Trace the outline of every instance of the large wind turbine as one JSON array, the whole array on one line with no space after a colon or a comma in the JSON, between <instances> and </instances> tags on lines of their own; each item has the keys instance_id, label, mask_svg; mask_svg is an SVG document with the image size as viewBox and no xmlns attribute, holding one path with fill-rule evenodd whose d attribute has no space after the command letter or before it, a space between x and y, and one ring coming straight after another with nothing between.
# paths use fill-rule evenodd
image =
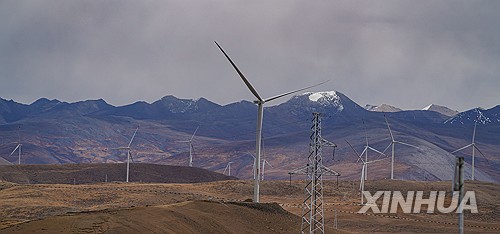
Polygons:
<instances>
[{"instance_id":1,"label":"large wind turbine","mask_svg":"<svg viewBox=\"0 0 500 234\"><path fill-rule=\"evenodd\" d=\"M456 150L450 153L452 153L452 154L467 148L470 147L472 147L472 165L471 163L472 168L471 179L474 180L475 176L474 178L475 153L475 149L486 159L485 155L482 153L476 145L475 142L476 129L477 125L477 120L474 125L474 127L472 139L472 143Z\"/></svg>"},{"instance_id":2,"label":"large wind turbine","mask_svg":"<svg viewBox=\"0 0 500 234\"><path fill-rule=\"evenodd\" d=\"M20 125L18 128L18 140L17 144L15 148L10 155L11 157L16 151L17 149L18 151L18 163L20 166L21 162L22 146L20 136Z\"/></svg>"},{"instance_id":3,"label":"large wind turbine","mask_svg":"<svg viewBox=\"0 0 500 234\"><path fill-rule=\"evenodd\" d=\"M254 103L258 105L258 111L256 133L256 158L255 162L256 174L254 181L254 194L253 201L259 203L259 193L260 189L259 184L260 165L261 153L261 140L262 134L263 112L263 108L265 103L269 102L282 97L302 91L322 84L326 82L300 89L285 93L266 99L261 98L259 94L245 77L243 74L233 62L219 44L215 40L215 43L220 50L231 64L245 84L250 91L257 99Z\"/></svg>"},{"instance_id":4,"label":"large wind turbine","mask_svg":"<svg viewBox=\"0 0 500 234\"><path fill-rule=\"evenodd\" d=\"M392 146L392 150L391 165L391 179L394 179L394 167L395 149L395 144L400 144L419 149L418 147L407 143L395 140L394 135L393 135L389 124L385 114L384 115L385 121L387 125L391 138L391 142L386 148L383 152L385 153L388 148Z\"/></svg>"},{"instance_id":5,"label":"large wind turbine","mask_svg":"<svg viewBox=\"0 0 500 234\"><path fill-rule=\"evenodd\" d=\"M185 141L179 141L177 142L188 143L189 145L189 167L192 167L193 163L193 158L192 153L194 149L193 148L192 142L195 135L199 127L199 125L194 132L192 136L189 140Z\"/></svg>"},{"instance_id":6,"label":"large wind turbine","mask_svg":"<svg viewBox=\"0 0 500 234\"><path fill-rule=\"evenodd\" d=\"M126 150L127 152L127 163L126 178L126 182L129 182L129 174L130 164L130 160L134 160L132 158L131 149L131 145L133 141L138 130L138 127L137 127L132 137L131 138L129 143L128 146L124 147L113 148L113 150Z\"/></svg>"},{"instance_id":7,"label":"large wind turbine","mask_svg":"<svg viewBox=\"0 0 500 234\"><path fill-rule=\"evenodd\" d=\"M364 161L362 157L363 153L359 154L350 143L346 140L347 143L355 153L357 155L358 159L356 162L362 161L362 166L360 178L360 188L359 188L361 192L361 204L364 204L364 196L363 196L365 180L366 180L366 176L367 166L368 164L380 161L387 159L385 158L370 161L369 162L365 156L365 160ZM365 149L363 152L366 150L366 146Z\"/></svg>"}]
</instances>

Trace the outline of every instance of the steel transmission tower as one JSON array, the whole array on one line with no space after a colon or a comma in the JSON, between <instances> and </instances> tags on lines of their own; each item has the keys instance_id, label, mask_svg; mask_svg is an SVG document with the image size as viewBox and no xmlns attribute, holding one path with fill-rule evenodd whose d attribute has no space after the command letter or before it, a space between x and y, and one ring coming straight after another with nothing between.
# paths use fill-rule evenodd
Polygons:
<instances>
[{"instance_id":1,"label":"steel transmission tower","mask_svg":"<svg viewBox=\"0 0 500 234\"><path fill-rule=\"evenodd\" d=\"M314 118L313 119L312 133L310 137L311 142L310 145L310 153L308 157L308 164L305 166L289 172L289 174L307 175L307 182L305 188L305 198L303 204L301 231L303 233L324 233L324 221L323 198L323 175L341 176L340 174L326 167L322 163L323 158L322 155L322 147L337 147L334 143L328 141L322 138L321 133L321 120L320 113L313 113Z\"/></svg>"}]
</instances>

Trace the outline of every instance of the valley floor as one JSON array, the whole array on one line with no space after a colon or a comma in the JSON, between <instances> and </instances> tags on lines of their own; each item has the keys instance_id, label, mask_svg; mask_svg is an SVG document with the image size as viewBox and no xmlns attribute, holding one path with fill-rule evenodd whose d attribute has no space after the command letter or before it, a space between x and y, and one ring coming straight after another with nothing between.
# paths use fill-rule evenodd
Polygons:
<instances>
[{"instance_id":1,"label":"valley floor","mask_svg":"<svg viewBox=\"0 0 500 234\"><path fill-rule=\"evenodd\" d=\"M0 233L24 233L28 232L45 233L65 232L112 233L184 233L188 232L201 233L300 233L300 218L302 211L303 189L304 181L263 181L261 187L261 202L267 204L258 204L241 202L252 197L252 181L240 181L234 180L202 183L182 184L109 183L81 185L55 184L41 184L35 185L0 182ZM457 214L444 214L434 213L404 214L400 211L396 214L357 214L360 208L359 201L358 181L339 181L338 189L335 181L325 181L324 192L325 224L327 233L364 233L368 232L391 233L395 232L418 233L457 233ZM466 190L476 191L479 214L465 213L465 232L490 233L500 233L500 202L496 199L500 191L500 185L496 184L466 181ZM404 195L407 191L430 190L447 191L450 187L450 182L420 182L410 181L370 180L365 183L368 190L401 191ZM334 214L337 210L337 229L334 228Z\"/></svg>"}]
</instances>

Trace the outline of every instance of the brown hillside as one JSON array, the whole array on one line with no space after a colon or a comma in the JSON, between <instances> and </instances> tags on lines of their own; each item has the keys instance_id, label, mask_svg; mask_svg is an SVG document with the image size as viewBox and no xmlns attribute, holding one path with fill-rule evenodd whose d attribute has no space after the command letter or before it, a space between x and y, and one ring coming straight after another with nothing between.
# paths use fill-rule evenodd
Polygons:
<instances>
[{"instance_id":1,"label":"brown hillside","mask_svg":"<svg viewBox=\"0 0 500 234\"><path fill-rule=\"evenodd\" d=\"M36 184L84 184L105 182L107 177L107 182L116 181L125 181L126 173L126 164L121 163L119 164L68 164L46 165L4 165L0 166L0 180L16 183L27 184L25 183ZM136 182L159 183L189 183L206 182L236 179L235 177L229 177L222 174L199 168L193 167L175 166L154 164L132 163L130 166L130 182Z\"/></svg>"},{"instance_id":2,"label":"brown hillside","mask_svg":"<svg viewBox=\"0 0 500 234\"><path fill-rule=\"evenodd\" d=\"M223 203L203 201L191 201L168 205L117 210L63 215L27 223L21 226L8 228L0 231L4 233L25 233L30 232L35 233L39 232L56 233L81 233L85 232L96 233L106 232L111 233L268 233L272 232L283 233L293 233L299 229L300 218L284 210L277 203L261 204L257 207L244 206L237 203Z\"/></svg>"},{"instance_id":3,"label":"brown hillside","mask_svg":"<svg viewBox=\"0 0 500 234\"><path fill-rule=\"evenodd\" d=\"M182 183L169 184L137 183L107 183L76 185L60 184L19 184L0 182L0 233L25 232L47 233L68 232L81 232L100 233L106 230L111 233L133 232L138 233L210 233L219 232L246 233L299 232L300 219L294 218L290 221L282 210L274 205L236 202L246 200L252 197L253 181L234 180L192 184ZM324 201L325 227L329 233L457 233L457 214L427 213L425 205L420 213L405 214L400 211L391 214L357 213L360 208L359 181L339 181L338 188L336 181L324 181ZM500 191L500 186L497 184L466 180L465 189L476 193L479 213L475 214L465 211L465 233L500 233L500 205L497 198ZM261 185L261 203L278 203L285 210L297 216L302 215L302 204L304 197L304 181L263 181ZM394 180L368 180L365 187L371 191L400 191L404 194L408 191L449 191L451 181L433 182L401 181ZM338 214L338 229L334 230L335 210ZM56 226L67 227L63 231ZM206 204L206 200L214 202Z\"/></svg>"}]
</instances>

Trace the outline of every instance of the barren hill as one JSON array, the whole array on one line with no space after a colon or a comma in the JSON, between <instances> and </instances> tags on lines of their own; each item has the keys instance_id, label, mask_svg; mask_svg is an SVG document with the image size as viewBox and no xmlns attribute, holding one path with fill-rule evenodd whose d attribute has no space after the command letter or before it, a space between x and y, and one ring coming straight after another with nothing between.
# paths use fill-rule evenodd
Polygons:
<instances>
[{"instance_id":1,"label":"barren hill","mask_svg":"<svg viewBox=\"0 0 500 234\"><path fill-rule=\"evenodd\" d=\"M6 165L0 166L0 180L16 183L45 184L82 184L117 181L125 181L126 169L126 165L122 163L114 163L110 164L72 164L50 165ZM154 164L136 163L130 165L130 182L165 183L188 183L207 182L223 180L231 180L237 178L226 176L222 174L199 168L193 167L175 166Z\"/></svg>"},{"instance_id":2,"label":"barren hill","mask_svg":"<svg viewBox=\"0 0 500 234\"><path fill-rule=\"evenodd\" d=\"M52 233L67 232L76 233L87 232L100 233L104 232L115 233L231 233L292 233L299 230L300 218L284 210L277 203L263 204L233 203L224 203L204 201L189 201L175 204L150 207L141 207L128 209L112 210L57 216L25 224L19 227L8 228L0 231L4 233L16 233L37 232L41 230Z\"/></svg>"}]
</instances>

